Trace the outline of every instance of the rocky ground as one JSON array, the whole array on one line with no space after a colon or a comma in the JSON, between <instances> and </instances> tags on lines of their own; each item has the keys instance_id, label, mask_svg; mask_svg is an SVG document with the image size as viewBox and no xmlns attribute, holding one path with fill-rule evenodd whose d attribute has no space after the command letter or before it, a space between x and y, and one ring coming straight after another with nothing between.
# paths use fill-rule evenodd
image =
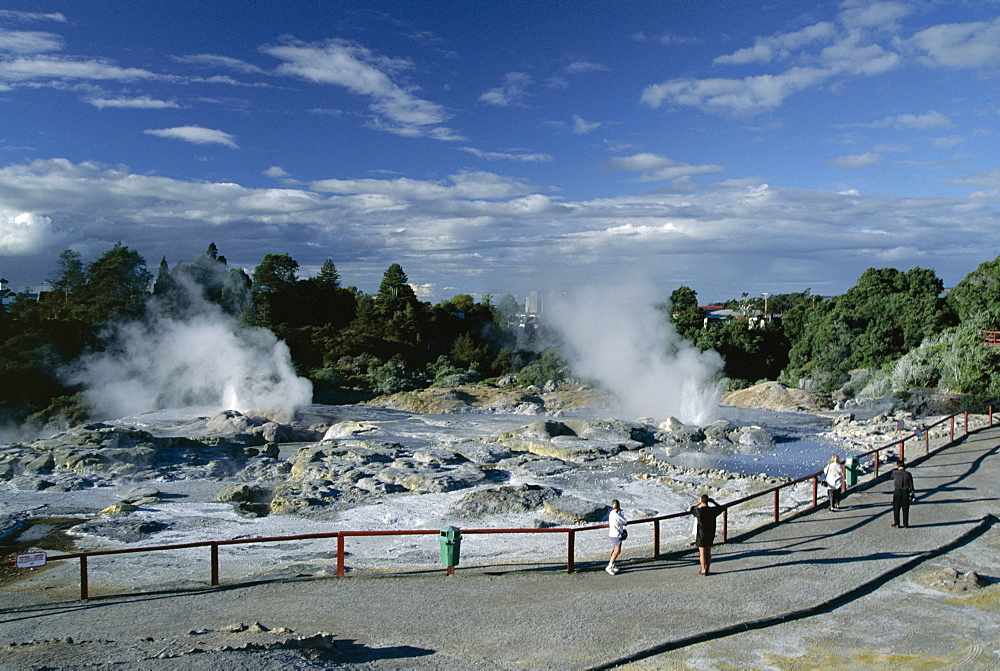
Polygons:
<instances>
[{"instance_id":1,"label":"rocky ground","mask_svg":"<svg viewBox=\"0 0 1000 671\"><path fill-rule=\"evenodd\" d=\"M668 461L678 453L761 455L775 448L775 438L766 427L719 421L695 427L671 418L661 422L579 418L573 411L591 407L599 398L592 390L551 386L545 390L479 386L410 392L377 399L361 420L337 406L314 406L285 422L231 411L145 423L143 418L80 426L49 438L0 447L0 560L39 547L69 549L75 537L79 548L90 549L105 544L140 543L172 525L142 511L184 491L195 492L192 499L225 503L245 519L284 515L326 520L345 510L414 495L467 492L453 498L449 514L467 524L514 515L521 526L575 525L604 519L608 504L566 489L568 475L618 469L624 478L653 483L664 493L658 497L682 505L702 490L727 499L774 486L780 479L680 466ZM723 396L724 404L828 415L830 444L858 451L889 442L929 420L915 417L899 400L836 410L821 396L769 383ZM96 510L43 507L25 505L34 492L44 495L97 491L114 491ZM471 414L505 416L507 430L477 429L441 417ZM49 537L23 539L27 528L49 529ZM630 511L633 516L651 516L669 511L657 508ZM879 413L870 419L855 419L865 411ZM397 427L406 422L406 438ZM8 570L6 580L18 578Z\"/></svg>"}]
</instances>

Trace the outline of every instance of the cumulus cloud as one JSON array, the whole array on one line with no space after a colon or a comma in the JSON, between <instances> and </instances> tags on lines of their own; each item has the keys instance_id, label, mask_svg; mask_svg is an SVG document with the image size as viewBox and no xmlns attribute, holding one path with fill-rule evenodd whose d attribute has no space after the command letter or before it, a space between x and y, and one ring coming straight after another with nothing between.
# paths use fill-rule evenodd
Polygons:
<instances>
[{"instance_id":1,"label":"cumulus cloud","mask_svg":"<svg viewBox=\"0 0 1000 671\"><path fill-rule=\"evenodd\" d=\"M176 108L181 107L177 102L171 101L154 99L149 96L140 96L129 98L97 98L95 97L87 98L86 102L100 109L109 108L155 109Z\"/></svg>"},{"instance_id":2,"label":"cumulus cloud","mask_svg":"<svg viewBox=\"0 0 1000 671\"><path fill-rule=\"evenodd\" d=\"M645 182L667 180L681 181L699 174L721 173L725 171L722 166L706 164L702 165L693 165L680 163L666 157L651 153L642 153L624 157L617 157L606 162L604 166L609 171L628 171L645 173L636 181Z\"/></svg>"},{"instance_id":3,"label":"cumulus cloud","mask_svg":"<svg viewBox=\"0 0 1000 671\"><path fill-rule=\"evenodd\" d=\"M371 99L370 109L374 114L372 121L373 127L405 136L424 136L445 141L454 141L462 138L455 132L440 125L451 116L443 106L416 96L413 89L398 84L392 77L411 67L408 61L383 57L358 44L342 40L329 40L321 44L297 42L261 48L263 52L284 62L276 68L278 73L302 78L316 83L340 86L351 92Z\"/></svg>"},{"instance_id":4,"label":"cumulus cloud","mask_svg":"<svg viewBox=\"0 0 1000 671\"><path fill-rule=\"evenodd\" d=\"M520 104L527 94L527 89L534 82L529 74L519 72L511 72L506 74L502 85L487 91L480 96L479 100L492 105L501 106L510 106Z\"/></svg>"},{"instance_id":5,"label":"cumulus cloud","mask_svg":"<svg viewBox=\"0 0 1000 671\"><path fill-rule=\"evenodd\" d=\"M577 285L597 277L616 278L639 274L661 287L694 286L710 300L750 291L800 291L807 287L820 294L840 293L880 255L895 254L900 265L932 265L947 283L955 283L984 260L981 250L1000 248L995 212L1000 200L1000 179L995 172L972 175L950 183L979 191L962 198L867 196L843 185L838 193L773 187L750 180L723 181L678 193L663 190L586 200L555 200L520 180L492 173L471 171L432 181L407 178L321 180L301 188L250 188L231 183L178 180L99 165L57 159L0 167L0 218L4 276L14 284L37 282L54 272L58 250L68 243L92 260L120 240L154 261L165 255L170 262L194 258L213 240L232 266L254 267L266 251L288 252L305 267L316 267L332 255L346 283L374 291L388 263L399 262L415 284L462 288L463 293L502 292ZM671 167L671 160L655 154L622 157L618 167L645 175ZM30 230L32 244L11 245L14 230Z\"/></svg>"},{"instance_id":6,"label":"cumulus cloud","mask_svg":"<svg viewBox=\"0 0 1000 671\"><path fill-rule=\"evenodd\" d=\"M890 127L900 129L925 129L932 128L951 127L953 124L950 118L940 112L934 111L923 114L905 114L887 117L871 125L871 127Z\"/></svg>"},{"instance_id":7,"label":"cumulus cloud","mask_svg":"<svg viewBox=\"0 0 1000 671\"><path fill-rule=\"evenodd\" d=\"M34 54L61 50L64 46L63 38L53 33L32 31L16 31L0 28L0 52L23 54Z\"/></svg>"},{"instance_id":8,"label":"cumulus cloud","mask_svg":"<svg viewBox=\"0 0 1000 671\"><path fill-rule=\"evenodd\" d=\"M835 158L828 161L829 164L846 169L851 169L870 166L882 162L883 157L876 153L864 153L866 154L843 156Z\"/></svg>"},{"instance_id":9,"label":"cumulus cloud","mask_svg":"<svg viewBox=\"0 0 1000 671\"><path fill-rule=\"evenodd\" d=\"M755 38L753 45L716 57L712 63L717 66L771 67L772 71L753 74L740 78L677 78L646 86L640 101L654 108L663 105L695 107L711 113L730 115L754 115L779 108L789 96L818 86L838 84L859 77L873 77L919 62L936 66L963 68L983 67L1000 62L1000 20L937 25L906 36L901 21L915 11L911 4L900 2L843 2L835 20L816 23L794 31Z\"/></svg>"},{"instance_id":10,"label":"cumulus cloud","mask_svg":"<svg viewBox=\"0 0 1000 671\"><path fill-rule=\"evenodd\" d=\"M574 134L587 134L600 127L603 123L599 122L595 122L589 123L580 116L578 115L573 115L572 118L573 123L572 127Z\"/></svg>"},{"instance_id":11,"label":"cumulus cloud","mask_svg":"<svg viewBox=\"0 0 1000 671\"><path fill-rule=\"evenodd\" d=\"M553 159L552 155L542 153L538 154L520 153L492 152L488 152L470 147L460 147L461 151L464 151L485 160L506 160L520 162L551 162Z\"/></svg>"},{"instance_id":12,"label":"cumulus cloud","mask_svg":"<svg viewBox=\"0 0 1000 671\"><path fill-rule=\"evenodd\" d=\"M211 54L197 54L177 57L174 59L180 62L205 67L213 67L229 69L246 74L256 74L265 72L262 68L242 60L221 55Z\"/></svg>"},{"instance_id":13,"label":"cumulus cloud","mask_svg":"<svg viewBox=\"0 0 1000 671\"><path fill-rule=\"evenodd\" d=\"M234 136L217 129L210 129L198 126L184 126L179 127L160 129L149 129L142 131L146 134L166 138L180 140L196 144L221 144L234 149L239 148L234 140Z\"/></svg>"},{"instance_id":14,"label":"cumulus cloud","mask_svg":"<svg viewBox=\"0 0 1000 671\"><path fill-rule=\"evenodd\" d=\"M31 212L17 212L4 209L0 200L0 256L6 255L17 256L37 253L50 247L52 235L52 221L47 217Z\"/></svg>"},{"instance_id":15,"label":"cumulus cloud","mask_svg":"<svg viewBox=\"0 0 1000 671\"><path fill-rule=\"evenodd\" d=\"M22 57L0 62L0 83L13 84L32 82L45 82L69 80L110 80L125 81L161 78L156 74L140 68L124 68L102 60L88 59L79 60L52 56L36 56L32 57Z\"/></svg>"},{"instance_id":16,"label":"cumulus cloud","mask_svg":"<svg viewBox=\"0 0 1000 671\"><path fill-rule=\"evenodd\" d=\"M906 42L922 54L923 62L931 65L958 68L975 68L1000 62L1000 18L992 21L946 24L934 26L917 33Z\"/></svg>"}]
</instances>

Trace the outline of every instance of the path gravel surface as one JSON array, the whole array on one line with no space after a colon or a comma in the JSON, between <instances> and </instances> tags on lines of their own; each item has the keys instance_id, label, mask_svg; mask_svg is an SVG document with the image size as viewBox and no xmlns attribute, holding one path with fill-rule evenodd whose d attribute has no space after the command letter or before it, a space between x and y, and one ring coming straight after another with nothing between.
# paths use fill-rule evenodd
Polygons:
<instances>
[{"instance_id":1,"label":"path gravel surface","mask_svg":"<svg viewBox=\"0 0 1000 671\"><path fill-rule=\"evenodd\" d=\"M645 562L648 549L626 548L620 574L610 577L596 561L569 575L551 561L512 570L459 567L454 577L435 571L398 576L365 572L342 579L289 580L204 590L74 601L69 587L25 590L11 584L0 595L0 668L259 669L355 668L359 669L688 668L692 669L919 668L1000 668L1000 530L991 526L998 512L997 483L1000 472L1000 427L979 431L924 459L909 455L918 495L908 529L891 528L891 485L883 478L845 496L841 512L818 509L717 546L712 576L699 576L694 549ZM981 589L958 595L926 587L920 576L943 567L977 571L988 583Z\"/></svg>"}]
</instances>

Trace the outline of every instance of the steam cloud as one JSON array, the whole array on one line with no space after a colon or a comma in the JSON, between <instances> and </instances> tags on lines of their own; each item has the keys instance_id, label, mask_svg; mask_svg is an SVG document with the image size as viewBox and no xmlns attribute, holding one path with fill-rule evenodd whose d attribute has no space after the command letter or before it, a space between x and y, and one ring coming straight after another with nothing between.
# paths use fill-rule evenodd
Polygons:
<instances>
[{"instance_id":1,"label":"steam cloud","mask_svg":"<svg viewBox=\"0 0 1000 671\"><path fill-rule=\"evenodd\" d=\"M82 357L79 368L72 374L72 381L83 385L96 415L105 418L117 418L161 409L200 406L237 410L244 413L277 413L290 416L296 408L311 403L312 383L295 375L288 346L266 329L245 327L214 305L203 305L196 314L178 319L162 317L145 322L132 322L116 327L113 350Z\"/></svg>"},{"instance_id":2,"label":"steam cloud","mask_svg":"<svg viewBox=\"0 0 1000 671\"><path fill-rule=\"evenodd\" d=\"M550 298L545 308L544 322L559 331L565 341L564 353L571 357L573 371L582 377L594 380L615 397L618 411L627 418L650 417L661 419L672 416L686 423L704 425L718 416L719 376L723 366L722 358L714 351L701 352L677 334L663 313L655 307L649 297L654 296L653 290L634 290L588 288L557 298Z\"/></svg>"}]
</instances>

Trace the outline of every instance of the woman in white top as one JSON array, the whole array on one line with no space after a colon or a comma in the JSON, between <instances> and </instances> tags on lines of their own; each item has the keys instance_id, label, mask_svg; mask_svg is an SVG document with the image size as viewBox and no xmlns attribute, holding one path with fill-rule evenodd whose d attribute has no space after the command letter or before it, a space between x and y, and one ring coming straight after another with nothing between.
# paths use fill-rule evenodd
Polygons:
<instances>
[{"instance_id":1,"label":"woman in white top","mask_svg":"<svg viewBox=\"0 0 1000 671\"><path fill-rule=\"evenodd\" d=\"M612 575L616 574L619 570L615 562L621 551L621 544L626 534L625 528L627 521L620 508L620 504L618 500L612 500L612 509L609 514L609 536L612 546L612 550L609 563L605 570Z\"/></svg>"},{"instance_id":2,"label":"woman in white top","mask_svg":"<svg viewBox=\"0 0 1000 671\"><path fill-rule=\"evenodd\" d=\"M833 455L825 468L824 468L822 477L826 484L828 494L829 510L840 510L841 489L843 482L843 469L838 455Z\"/></svg>"}]
</instances>

